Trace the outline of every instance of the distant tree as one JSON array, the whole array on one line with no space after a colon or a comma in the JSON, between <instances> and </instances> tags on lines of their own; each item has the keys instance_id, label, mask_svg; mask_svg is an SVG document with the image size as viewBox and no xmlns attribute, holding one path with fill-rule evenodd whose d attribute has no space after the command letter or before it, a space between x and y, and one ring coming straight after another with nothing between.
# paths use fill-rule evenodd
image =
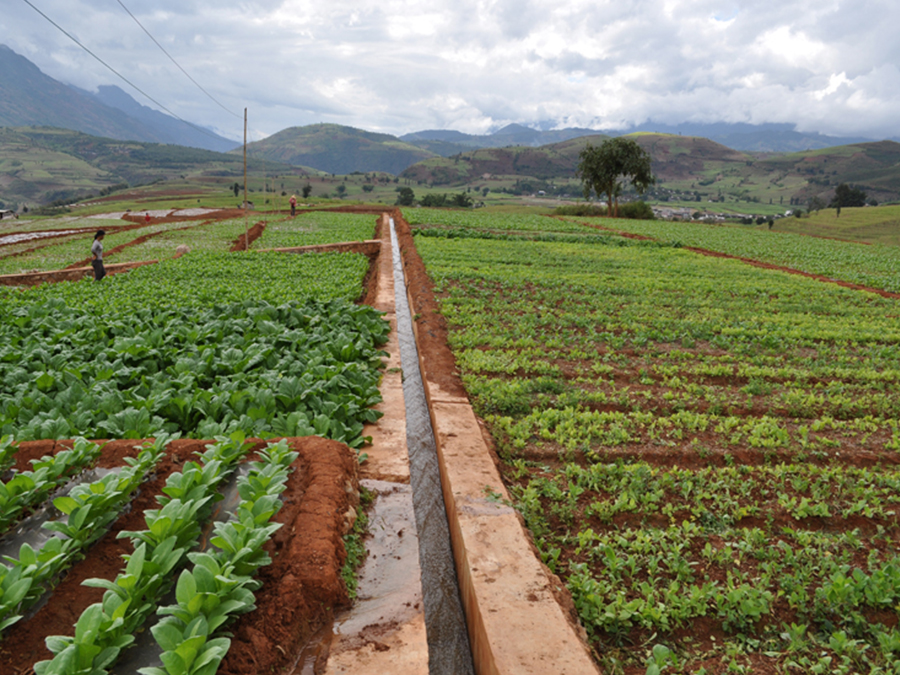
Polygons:
<instances>
[{"instance_id":1,"label":"distant tree","mask_svg":"<svg viewBox=\"0 0 900 675\"><path fill-rule=\"evenodd\" d=\"M829 206L836 209L836 214L839 218L841 208L846 207L858 207L865 206L867 196L865 192L841 182L837 187L833 198Z\"/></svg>"},{"instance_id":2,"label":"distant tree","mask_svg":"<svg viewBox=\"0 0 900 675\"><path fill-rule=\"evenodd\" d=\"M415 199L414 191L409 187L397 187L398 196L396 204L402 206L413 206Z\"/></svg>"},{"instance_id":3,"label":"distant tree","mask_svg":"<svg viewBox=\"0 0 900 675\"><path fill-rule=\"evenodd\" d=\"M451 202L453 206L463 208L467 208L473 206L473 200L465 192L461 192L455 195L454 195Z\"/></svg>"},{"instance_id":4,"label":"distant tree","mask_svg":"<svg viewBox=\"0 0 900 675\"><path fill-rule=\"evenodd\" d=\"M793 211L793 215L797 218L801 218L803 214L803 210L800 208L798 208Z\"/></svg>"},{"instance_id":5,"label":"distant tree","mask_svg":"<svg viewBox=\"0 0 900 675\"><path fill-rule=\"evenodd\" d=\"M815 211L816 212L827 206L824 200L817 196L814 196L809 199L807 203L808 211L810 214Z\"/></svg>"},{"instance_id":6,"label":"distant tree","mask_svg":"<svg viewBox=\"0 0 900 675\"><path fill-rule=\"evenodd\" d=\"M366 184L362 185L362 190L367 193L371 193L374 189L374 185L370 184Z\"/></svg>"},{"instance_id":7,"label":"distant tree","mask_svg":"<svg viewBox=\"0 0 900 675\"><path fill-rule=\"evenodd\" d=\"M342 185L337 186L336 191L338 195L340 198L344 198L346 194L347 188L345 184L340 184Z\"/></svg>"},{"instance_id":8,"label":"distant tree","mask_svg":"<svg viewBox=\"0 0 900 675\"><path fill-rule=\"evenodd\" d=\"M447 199L447 194L442 194L433 193L425 196L419 201L422 207L442 207L446 205Z\"/></svg>"},{"instance_id":9,"label":"distant tree","mask_svg":"<svg viewBox=\"0 0 900 675\"><path fill-rule=\"evenodd\" d=\"M589 199L592 190L599 197L606 194L608 205L608 214L618 216L618 200L624 185L623 179L628 180L640 195L655 182L651 167L651 156L633 140L621 136L604 141L598 148L589 143L580 153L577 174L582 179L585 198Z\"/></svg>"},{"instance_id":10,"label":"distant tree","mask_svg":"<svg viewBox=\"0 0 900 675\"><path fill-rule=\"evenodd\" d=\"M312 191L312 187L308 182L302 189L302 196L304 199L308 199Z\"/></svg>"},{"instance_id":11,"label":"distant tree","mask_svg":"<svg viewBox=\"0 0 900 675\"><path fill-rule=\"evenodd\" d=\"M486 197L490 191L490 188L488 187L483 187L481 191L483 196Z\"/></svg>"},{"instance_id":12,"label":"distant tree","mask_svg":"<svg viewBox=\"0 0 900 675\"><path fill-rule=\"evenodd\" d=\"M239 196L240 187L239 183L235 182L232 189L233 189L234 195L235 197Z\"/></svg>"}]
</instances>

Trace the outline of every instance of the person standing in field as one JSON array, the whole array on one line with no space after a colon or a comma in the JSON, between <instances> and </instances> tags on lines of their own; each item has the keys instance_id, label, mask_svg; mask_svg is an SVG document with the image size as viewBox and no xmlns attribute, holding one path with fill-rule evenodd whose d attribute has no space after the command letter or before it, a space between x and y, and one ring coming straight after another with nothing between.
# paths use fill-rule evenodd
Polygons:
<instances>
[{"instance_id":1,"label":"person standing in field","mask_svg":"<svg viewBox=\"0 0 900 675\"><path fill-rule=\"evenodd\" d=\"M148 211L145 215L145 223L149 225L151 221L151 217Z\"/></svg>"},{"instance_id":2,"label":"person standing in field","mask_svg":"<svg viewBox=\"0 0 900 675\"><path fill-rule=\"evenodd\" d=\"M91 262L94 272L94 277L96 281L101 280L106 274L103 262L103 246L102 241L105 236L105 231L101 229L95 235L93 243L91 247Z\"/></svg>"},{"instance_id":3,"label":"person standing in field","mask_svg":"<svg viewBox=\"0 0 900 675\"><path fill-rule=\"evenodd\" d=\"M289 201L290 204L291 216L294 217L296 213L296 208L297 200L295 195L292 195Z\"/></svg>"}]
</instances>

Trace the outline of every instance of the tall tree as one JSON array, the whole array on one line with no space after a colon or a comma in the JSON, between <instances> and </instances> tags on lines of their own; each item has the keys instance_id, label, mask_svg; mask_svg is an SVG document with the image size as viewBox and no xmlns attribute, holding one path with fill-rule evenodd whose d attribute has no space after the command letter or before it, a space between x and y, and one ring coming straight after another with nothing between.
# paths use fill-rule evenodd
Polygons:
<instances>
[{"instance_id":1,"label":"tall tree","mask_svg":"<svg viewBox=\"0 0 900 675\"><path fill-rule=\"evenodd\" d=\"M851 186L841 182L837 187L833 198L830 204L831 207L836 209L836 214L839 218L840 212L842 207L858 207L865 206L867 195L863 190Z\"/></svg>"},{"instance_id":2,"label":"tall tree","mask_svg":"<svg viewBox=\"0 0 900 675\"><path fill-rule=\"evenodd\" d=\"M627 180L641 194L650 186L656 182L651 169L651 156L633 140L621 136L604 141L598 148L589 143L581 152L576 174L583 180L585 198L589 199L592 190L599 197L606 195L608 206L608 215L618 216L618 199Z\"/></svg>"},{"instance_id":3,"label":"tall tree","mask_svg":"<svg viewBox=\"0 0 900 675\"><path fill-rule=\"evenodd\" d=\"M401 187L396 189L398 196L396 204L402 206L412 206L415 201L414 191L408 187Z\"/></svg>"}]
</instances>

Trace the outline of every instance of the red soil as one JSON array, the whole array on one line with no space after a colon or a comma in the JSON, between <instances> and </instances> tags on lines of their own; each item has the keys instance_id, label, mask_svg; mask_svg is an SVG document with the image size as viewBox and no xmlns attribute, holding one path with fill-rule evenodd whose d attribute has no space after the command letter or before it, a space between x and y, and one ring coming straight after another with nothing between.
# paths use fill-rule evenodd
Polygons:
<instances>
[{"instance_id":1,"label":"red soil","mask_svg":"<svg viewBox=\"0 0 900 675\"><path fill-rule=\"evenodd\" d=\"M289 439L293 449L300 453L283 496L284 505L274 520L284 525L266 546L274 562L259 573L265 586L257 592L257 610L242 617L229 628L234 634L232 649L220 673L248 675L263 672L278 672L291 664L303 642L322 625L331 609L349 602L339 571L345 558L342 536L349 525L348 513L354 510L358 496L355 454L343 444L315 437ZM143 510L157 507L155 499L169 475L177 470L198 451L204 450L206 441L182 439L171 443L155 474L143 484L131 506L61 581L44 607L31 619L12 626L0 643L0 661L4 675L29 675L35 662L52 656L43 643L49 635L69 635L83 609L102 598L103 590L80 585L87 578L114 579L123 567L122 555L133 551L128 539L116 539L117 532L144 528ZM136 456L138 441L113 441L104 446L100 467L120 466L125 456ZM16 465L30 458L59 451L66 443L42 441L21 444Z\"/></svg>"},{"instance_id":2,"label":"red soil","mask_svg":"<svg viewBox=\"0 0 900 675\"><path fill-rule=\"evenodd\" d=\"M261 236L264 231L266 226L265 222L261 221L251 227L247 233L239 236L233 243L230 252L239 252L247 250L252 246L253 242Z\"/></svg>"},{"instance_id":3,"label":"red soil","mask_svg":"<svg viewBox=\"0 0 900 675\"><path fill-rule=\"evenodd\" d=\"M427 273L424 263L416 250L410 226L403 216L399 209L395 209L393 215L396 231L403 260L411 313L418 318L413 322L419 351L429 356L422 363L430 378L440 386L441 390L453 395L467 396L458 374L455 359L448 344L448 333L446 319L440 314L438 302L433 293L433 284Z\"/></svg>"}]
</instances>

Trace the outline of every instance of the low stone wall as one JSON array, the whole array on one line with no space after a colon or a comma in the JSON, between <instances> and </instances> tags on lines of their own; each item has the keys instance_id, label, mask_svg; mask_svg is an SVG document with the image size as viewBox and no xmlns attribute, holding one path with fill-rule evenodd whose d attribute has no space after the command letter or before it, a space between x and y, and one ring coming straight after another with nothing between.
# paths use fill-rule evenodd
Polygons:
<instances>
[{"instance_id":1,"label":"low stone wall","mask_svg":"<svg viewBox=\"0 0 900 675\"><path fill-rule=\"evenodd\" d=\"M79 267L79 268L8 275L0 275L0 285L11 286L36 286L42 283L52 283L64 281L77 281L86 277L93 277L93 267ZM105 265L107 275L124 272L139 267L152 264L157 264L157 260L123 263L116 263Z\"/></svg>"}]
</instances>

